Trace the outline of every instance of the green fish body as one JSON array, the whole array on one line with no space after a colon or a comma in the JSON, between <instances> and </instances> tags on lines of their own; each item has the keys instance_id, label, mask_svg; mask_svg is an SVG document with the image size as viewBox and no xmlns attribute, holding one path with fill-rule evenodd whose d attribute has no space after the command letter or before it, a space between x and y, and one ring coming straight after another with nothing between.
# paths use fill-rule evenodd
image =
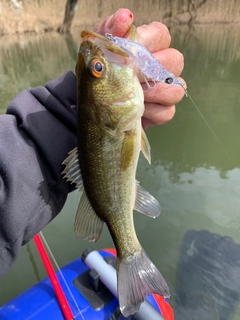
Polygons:
<instances>
[{"instance_id":1,"label":"green fish body","mask_svg":"<svg viewBox=\"0 0 240 320\"><path fill-rule=\"evenodd\" d=\"M160 207L156 199L143 189L135 179L137 164L141 149L146 157L150 162L150 148L145 134L142 129L141 120L144 110L144 103L143 92L131 60L126 53L116 46L110 41L95 33L84 31L82 33L83 41L79 51L76 69L78 100L78 148L74 149L64 162L66 166L64 172L69 181L76 183L78 189L83 190L76 216L75 225L75 231L80 238L96 242L101 233L104 223L107 224L117 250L117 261L118 295L121 312L126 317L135 313L148 294L157 293L166 297L170 296L168 286L160 273L149 259L139 243L135 232L133 218L133 209L152 217L158 216L160 212Z\"/></svg>"}]
</instances>

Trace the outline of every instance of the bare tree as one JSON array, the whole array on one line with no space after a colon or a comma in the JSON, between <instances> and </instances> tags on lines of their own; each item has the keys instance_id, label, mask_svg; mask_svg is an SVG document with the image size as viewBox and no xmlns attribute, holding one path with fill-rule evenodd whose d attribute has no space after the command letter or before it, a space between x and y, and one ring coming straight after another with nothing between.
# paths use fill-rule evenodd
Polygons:
<instances>
[{"instance_id":1,"label":"bare tree","mask_svg":"<svg viewBox=\"0 0 240 320\"><path fill-rule=\"evenodd\" d=\"M58 32L63 34L64 33L70 33L72 23L77 6L78 0L67 0L65 8L65 13L63 23L59 26L57 30Z\"/></svg>"}]
</instances>

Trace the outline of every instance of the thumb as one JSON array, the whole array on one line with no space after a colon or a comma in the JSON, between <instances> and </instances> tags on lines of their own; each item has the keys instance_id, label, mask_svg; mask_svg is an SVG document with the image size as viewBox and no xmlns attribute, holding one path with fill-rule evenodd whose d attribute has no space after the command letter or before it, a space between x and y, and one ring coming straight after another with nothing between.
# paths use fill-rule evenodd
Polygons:
<instances>
[{"instance_id":1,"label":"thumb","mask_svg":"<svg viewBox=\"0 0 240 320\"><path fill-rule=\"evenodd\" d=\"M123 9L119 9L114 15L109 16L101 22L95 27L94 31L100 34L105 35L105 33L110 33L114 35L115 36L124 37L133 22L134 18L132 13L129 9L121 8Z\"/></svg>"}]
</instances>

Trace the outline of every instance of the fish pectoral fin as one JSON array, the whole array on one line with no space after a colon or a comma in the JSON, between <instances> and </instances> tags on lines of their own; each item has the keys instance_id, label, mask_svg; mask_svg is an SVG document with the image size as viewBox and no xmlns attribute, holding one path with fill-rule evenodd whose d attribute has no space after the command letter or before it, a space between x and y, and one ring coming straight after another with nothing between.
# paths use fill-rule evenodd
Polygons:
<instances>
[{"instance_id":1,"label":"fish pectoral fin","mask_svg":"<svg viewBox=\"0 0 240 320\"><path fill-rule=\"evenodd\" d=\"M74 227L75 227L75 232L79 238L93 242L97 241L101 234L104 222L97 216L90 203L86 194L85 190L84 190L77 210Z\"/></svg>"},{"instance_id":2,"label":"fish pectoral fin","mask_svg":"<svg viewBox=\"0 0 240 320\"><path fill-rule=\"evenodd\" d=\"M125 171L129 166L132 160L134 151L134 144L135 132L130 130L128 131L126 131L125 134L122 146L121 153L121 171Z\"/></svg>"},{"instance_id":3,"label":"fish pectoral fin","mask_svg":"<svg viewBox=\"0 0 240 320\"><path fill-rule=\"evenodd\" d=\"M151 150L150 145L148 139L142 127L141 140L141 149L143 154L149 163L150 165L151 163L151 155L150 148Z\"/></svg>"},{"instance_id":4,"label":"fish pectoral fin","mask_svg":"<svg viewBox=\"0 0 240 320\"><path fill-rule=\"evenodd\" d=\"M64 174L64 178L67 178L67 181L69 181L76 184L76 188L78 188L81 192L83 189L83 182L81 174L79 162L78 157L78 149L77 147L70 151L68 157L64 160L62 164L65 165L65 169L63 170L62 174Z\"/></svg>"},{"instance_id":5,"label":"fish pectoral fin","mask_svg":"<svg viewBox=\"0 0 240 320\"><path fill-rule=\"evenodd\" d=\"M134 209L135 210L148 216L152 218L155 218L160 215L161 209L159 202L148 192L140 185L140 184L136 179L136 198L135 202Z\"/></svg>"}]
</instances>

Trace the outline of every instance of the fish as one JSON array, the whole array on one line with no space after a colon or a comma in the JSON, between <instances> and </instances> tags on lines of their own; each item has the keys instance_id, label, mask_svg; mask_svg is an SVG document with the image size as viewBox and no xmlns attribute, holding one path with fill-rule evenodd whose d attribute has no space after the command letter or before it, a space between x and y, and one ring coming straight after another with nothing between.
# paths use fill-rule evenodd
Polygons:
<instances>
[{"instance_id":1,"label":"fish","mask_svg":"<svg viewBox=\"0 0 240 320\"><path fill-rule=\"evenodd\" d=\"M147 295L151 293L156 293L168 298L170 294L168 285L159 271L149 258L138 240L134 226L133 209L155 219L160 213L160 206L157 200L145 190L135 178L140 151L142 151L149 163L151 162L150 147L147 137L142 128L141 120L144 110L144 100L143 91L137 75L136 67L127 53L105 37L91 31L82 31L81 35L82 39L76 65L77 91L77 134L78 146L71 151L63 163L65 167L63 172L66 179L75 185L82 193L76 215L74 227L76 233L79 238L95 242L100 236L104 223L107 225L117 251L117 274L119 306L122 314L127 317L136 313Z\"/></svg>"}]
</instances>

